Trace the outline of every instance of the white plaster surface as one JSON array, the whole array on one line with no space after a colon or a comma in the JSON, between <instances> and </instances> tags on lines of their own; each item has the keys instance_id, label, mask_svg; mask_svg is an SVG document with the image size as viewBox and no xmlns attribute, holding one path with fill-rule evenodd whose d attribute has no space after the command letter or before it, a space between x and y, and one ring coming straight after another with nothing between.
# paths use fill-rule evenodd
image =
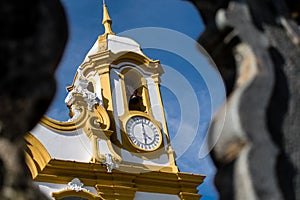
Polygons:
<instances>
[{"instance_id":1,"label":"white plaster surface","mask_svg":"<svg viewBox=\"0 0 300 200\"><path fill-rule=\"evenodd\" d=\"M59 133L51 130L47 128L42 125L38 124L31 132L43 145L47 150L51 157L56 159L65 160L84 162L89 162L92 156L91 149L91 143L89 139L81 128L73 132L67 133Z\"/></svg>"},{"instance_id":2,"label":"white plaster surface","mask_svg":"<svg viewBox=\"0 0 300 200\"><path fill-rule=\"evenodd\" d=\"M117 71L113 69L112 69L110 73L112 94L112 99L114 110L114 117L116 125L116 127L120 127L119 120L118 116L119 116L123 115L125 111L124 109L124 105L122 97L122 91L120 82L120 78ZM117 137L120 142L121 140L121 133L119 129L115 129L117 130Z\"/></svg>"},{"instance_id":3,"label":"white plaster surface","mask_svg":"<svg viewBox=\"0 0 300 200\"><path fill-rule=\"evenodd\" d=\"M151 107L154 118L158 121L163 124L164 123L163 120L162 112L161 108L160 101L159 97L157 93L156 85L153 81L152 79L148 78L147 80L148 92L150 100Z\"/></svg>"},{"instance_id":4,"label":"white plaster surface","mask_svg":"<svg viewBox=\"0 0 300 200\"><path fill-rule=\"evenodd\" d=\"M116 53L124 51L132 51L141 54L143 54L138 43L135 41L131 39L126 37L122 37L114 35L108 35L108 50L110 50L114 53Z\"/></svg>"},{"instance_id":5,"label":"white plaster surface","mask_svg":"<svg viewBox=\"0 0 300 200\"><path fill-rule=\"evenodd\" d=\"M97 73L94 78L95 83L94 88L95 86L95 91L94 91L99 99L100 99L101 102L103 102L102 93L102 88L101 84L100 77Z\"/></svg>"},{"instance_id":6,"label":"white plaster surface","mask_svg":"<svg viewBox=\"0 0 300 200\"><path fill-rule=\"evenodd\" d=\"M162 166L162 167L169 166L170 166L170 164L168 160L168 155L166 154L162 154L159 158L150 160L144 160L138 157L134 156L129 152L123 149L121 149L121 156L123 160L123 161L135 163L147 165Z\"/></svg>"},{"instance_id":7,"label":"white plaster surface","mask_svg":"<svg viewBox=\"0 0 300 200\"><path fill-rule=\"evenodd\" d=\"M114 109L115 107L117 111L117 115L119 116L123 115L125 111L124 108L123 95L127 95L125 94L123 94L121 85L120 80L120 78L117 71L113 69L112 69L110 73L112 90L113 95L113 99Z\"/></svg>"},{"instance_id":8,"label":"white plaster surface","mask_svg":"<svg viewBox=\"0 0 300 200\"><path fill-rule=\"evenodd\" d=\"M101 154L105 155L106 154L113 154L109 149L107 145L107 142L105 140L99 139L98 142L99 149L100 153Z\"/></svg>"},{"instance_id":9,"label":"white plaster surface","mask_svg":"<svg viewBox=\"0 0 300 200\"><path fill-rule=\"evenodd\" d=\"M107 40L107 50L109 50L113 52L113 53L126 52L135 52L139 54L144 55L141 49L139 44L135 41L129 38L115 35L110 35L109 33ZM98 53L98 40L96 40L96 41L90 50L87 54L84 60L84 62L90 61L89 60L89 56L94 55Z\"/></svg>"},{"instance_id":10,"label":"white plaster surface","mask_svg":"<svg viewBox=\"0 0 300 200\"><path fill-rule=\"evenodd\" d=\"M155 193L138 192L137 191L134 199L135 200L180 200L180 198L176 195L161 194Z\"/></svg>"}]
</instances>

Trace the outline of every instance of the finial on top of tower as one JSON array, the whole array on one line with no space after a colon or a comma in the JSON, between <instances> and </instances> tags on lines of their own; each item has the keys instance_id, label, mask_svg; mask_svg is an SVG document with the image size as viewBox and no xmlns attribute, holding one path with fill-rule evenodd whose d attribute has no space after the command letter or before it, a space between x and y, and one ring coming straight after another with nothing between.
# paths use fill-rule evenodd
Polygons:
<instances>
[{"instance_id":1,"label":"finial on top of tower","mask_svg":"<svg viewBox=\"0 0 300 200\"><path fill-rule=\"evenodd\" d=\"M105 29L105 33L103 34L114 34L111 28L112 21L109 15L105 0L103 0L103 19L102 24L103 24Z\"/></svg>"}]
</instances>

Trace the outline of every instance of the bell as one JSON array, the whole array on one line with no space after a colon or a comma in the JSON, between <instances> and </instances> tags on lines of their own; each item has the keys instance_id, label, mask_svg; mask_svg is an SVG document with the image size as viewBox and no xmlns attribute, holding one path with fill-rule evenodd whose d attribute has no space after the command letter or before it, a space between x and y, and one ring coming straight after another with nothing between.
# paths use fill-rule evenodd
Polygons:
<instances>
[{"instance_id":1,"label":"bell","mask_svg":"<svg viewBox=\"0 0 300 200\"><path fill-rule=\"evenodd\" d=\"M130 103L137 104L139 101L139 97L135 94L133 94L130 98Z\"/></svg>"}]
</instances>

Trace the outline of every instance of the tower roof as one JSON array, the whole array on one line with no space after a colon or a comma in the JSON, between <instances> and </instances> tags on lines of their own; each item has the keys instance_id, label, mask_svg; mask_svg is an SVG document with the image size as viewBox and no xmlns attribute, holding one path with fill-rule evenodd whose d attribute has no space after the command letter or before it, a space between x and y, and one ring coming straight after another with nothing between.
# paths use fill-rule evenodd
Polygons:
<instances>
[{"instance_id":1,"label":"tower roof","mask_svg":"<svg viewBox=\"0 0 300 200\"><path fill-rule=\"evenodd\" d=\"M152 60L145 55L142 50L140 46L137 42L130 38L116 35L112 30L111 25L112 25L112 21L109 14L107 4L106 6L105 0L103 0L103 16L102 23L104 27L104 33L101 35L99 35L97 40L87 54L83 62L84 63L89 61L90 60L90 56L95 55L102 52L109 51L110 51L115 54L122 52L126 53L127 52L133 52L147 58L147 59L152 61L154 62L158 62L153 60Z\"/></svg>"}]
</instances>

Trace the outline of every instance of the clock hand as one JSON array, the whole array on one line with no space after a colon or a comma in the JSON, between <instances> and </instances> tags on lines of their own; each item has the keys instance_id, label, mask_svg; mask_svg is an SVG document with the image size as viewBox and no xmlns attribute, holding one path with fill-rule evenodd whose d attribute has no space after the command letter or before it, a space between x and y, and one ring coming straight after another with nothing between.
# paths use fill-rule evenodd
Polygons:
<instances>
[{"instance_id":1,"label":"clock hand","mask_svg":"<svg viewBox=\"0 0 300 200\"><path fill-rule=\"evenodd\" d=\"M144 136L149 139L152 140L152 139L148 134L147 136L146 132Z\"/></svg>"},{"instance_id":2,"label":"clock hand","mask_svg":"<svg viewBox=\"0 0 300 200\"><path fill-rule=\"evenodd\" d=\"M147 144L147 134L146 136L144 125L142 120L142 130L145 144Z\"/></svg>"}]
</instances>

